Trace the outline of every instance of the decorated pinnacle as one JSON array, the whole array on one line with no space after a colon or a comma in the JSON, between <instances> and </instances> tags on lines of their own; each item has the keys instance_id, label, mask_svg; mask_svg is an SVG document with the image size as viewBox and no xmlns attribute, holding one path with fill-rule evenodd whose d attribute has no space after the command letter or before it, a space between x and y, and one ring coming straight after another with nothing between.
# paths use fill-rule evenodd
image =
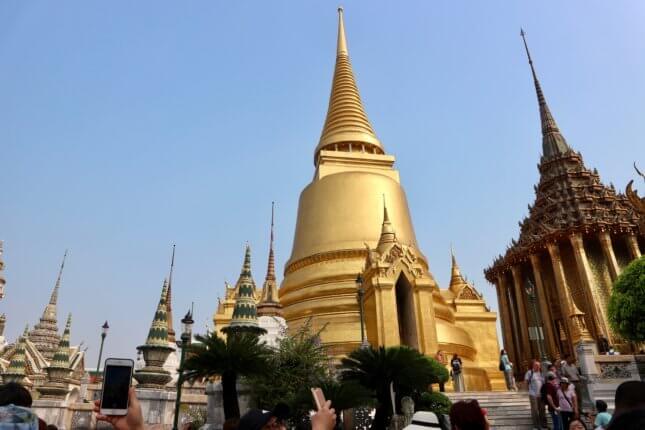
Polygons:
<instances>
[{"instance_id":1,"label":"decorated pinnacle","mask_svg":"<svg viewBox=\"0 0 645 430\"><path fill-rule=\"evenodd\" d=\"M334 149L338 146L353 144L363 145L368 152L384 153L383 146L376 136L368 118L362 103L349 58L343 16L343 8L338 8L338 29L337 56L327 115L318 145L315 152L315 159L322 149Z\"/></svg>"},{"instance_id":2,"label":"decorated pinnacle","mask_svg":"<svg viewBox=\"0 0 645 430\"><path fill-rule=\"evenodd\" d=\"M452 247L451 249L451 278L450 282L449 289L453 291L456 295L467 283L460 272L460 269L457 262Z\"/></svg>"},{"instance_id":3,"label":"decorated pinnacle","mask_svg":"<svg viewBox=\"0 0 645 430\"><path fill-rule=\"evenodd\" d=\"M541 120L541 126L543 138L543 156L550 157L568 152L570 149L564 137L560 132L559 128L546 102L540 83L538 79L528 47L523 29L519 32L522 38L532 73L538 101Z\"/></svg>"},{"instance_id":4,"label":"decorated pinnacle","mask_svg":"<svg viewBox=\"0 0 645 430\"><path fill-rule=\"evenodd\" d=\"M26 326L24 331L22 335L18 340L14 353L7 369L4 373L4 375L12 375L18 376L22 375L24 376L26 372L26 358L25 353L26 341L28 337L28 326Z\"/></svg>"},{"instance_id":5,"label":"decorated pinnacle","mask_svg":"<svg viewBox=\"0 0 645 430\"><path fill-rule=\"evenodd\" d=\"M255 298L255 283L252 277L251 270L251 252L250 247L247 243L245 254L244 261L240 276L236 285L237 292L232 317L229 326L224 328L223 331L227 332L232 330L239 331L247 330L251 331L255 331L259 330L257 318L257 312Z\"/></svg>"},{"instance_id":6,"label":"decorated pinnacle","mask_svg":"<svg viewBox=\"0 0 645 430\"><path fill-rule=\"evenodd\" d=\"M69 368L70 360L70 336L71 322L72 314L69 312L65 328L57 349L53 357L50 367L59 368Z\"/></svg>"},{"instance_id":7,"label":"decorated pinnacle","mask_svg":"<svg viewBox=\"0 0 645 430\"><path fill-rule=\"evenodd\" d=\"M381 234L377 247L377 248L381 253L387 245L396 241L396 236L395 231L392 224L390 220L385 201L385 197L383 197L383 220Z\"/></svg>"},{"instance_id":8,"label":"decorated pinnacle","mask_svg":"<svg viewBox=\"0 0 645 430\"><path fill-rule=\"evenodd\" d=\"M149 346L161 346L168 347L168 335L167 312L167 306L166 302L168 291L168 284L167 280L164 280L160 299L145 344Z\"/></svg>"},{"instance_id":9,"label":"decorated pinnacle","mask_svg":"<svg viewBox=\"0 0 645 430\"><path fill-rule=\"evenodd\" d=\"M4 296L4 289L6 282L6 281L3 274L4 267L3 252L3 241L0 240L0 298L1 300Z\"/></svg>"},{"instance_id":10,"label":"decorated pinnacle","mask_svg":"<svg viewBox=\"0 0 645 430\"><path fill-rule=\"evenodd\" d=\"M175 253L175 246L173 243L171 262L168 280L168 290L166 302L167 306L168 335L168 339L171 344L174 344L175 340L175 332L173 324L172 311L172 286L174 265Z\"/></svg>"},{"instance_id":11,"label":"decorated pinnacle","mask_svg":"<svg viewBox=\"0 0 645 430\"><path fill-rule=\"evenodd\" d=\"M44 310L42 319L44 320L53 321L57 322L57 301L63 272L66 258L68 252L66 249L65 251L58 274L53 291L52 291L49 302Z\"/></svg>"},{"instance_id":12,"label":"decorated pinnacle","mask_svg":"<svg viewBox=\"0 0 645 430\"><path fill-rule=\"evenodd\" d=\"M260 302L257 306L257 316L282 316L282 307L279 302L275 271L275 266L273 245L274 239L274 202L272 202L270 237L270 241L268 261L267 271L263 285L262 294Z\"/></svg>"}]
</instances>

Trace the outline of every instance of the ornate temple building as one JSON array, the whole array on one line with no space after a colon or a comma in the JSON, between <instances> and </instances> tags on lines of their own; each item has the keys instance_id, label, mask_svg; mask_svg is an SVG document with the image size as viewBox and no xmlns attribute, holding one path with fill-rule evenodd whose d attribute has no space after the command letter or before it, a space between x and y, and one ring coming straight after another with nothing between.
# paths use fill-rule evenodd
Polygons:
<instances>
[{"instance_id":1,"label":"ornate temple building","mask_svg":"<svg viewBox=\"0 0 645 430\"><path fill-rule=\"evenodd\" d=\"M47 304L39 321L30 332L27 326L22 335L12 344L0 349L0 374L4 383L12 381L21 383L31 389L35 397L75 401L79 399L81 380L85 373L85 352L80 345L70 346L71 315L69 315L62 334L58 334L57 313L57 305L66 252L62 262L54 288Z\"/></svg>"},{"instance_id":2,"label":"ornate temple building","mask_svg":"<svg viewBox=\"0 0 645 430\"><path fill-rule=\"evenodd\" d=\"M528 214L520 223L520 234L485 272L486 279L496 286L500 308L504 345L515 363L526 363L530 358L541 356L540 348L551 359L575 354L575 346L582 340L595 340L601 350L608 344L620 344L621 340L612 332L607 319L607 304L613 282L630 260L640 257L644 244L643 232L638 229L639 215L624 195L617 193L613 186L602 185L597 171L588 169L584 164L581 154L570 147L561 132L547 104L527 46L524 40L537 96L541 120L542 142L542 155L538 167L540 178L535 190L535 200L529 207Z\"/></svg>"},{"instance_id":3,"label":"ornate temple building","mask_svg":"<svg viewBox=\"0 0 645 430\"><path fill-rule=\"evenodd\" d=\"M258 291L251 272L251 250L249 245L246 246L244 259L241 272L236 284L232 287L226 282L224 300L218 300L218 306L213 318L213 322L215 329L225 333L232 327L238 326L248 328L257 327L262 333L259 338L270 346L276 346L279 339L286 329L286 323L282 313L282 306L279 299L277 281L275 271L275 258L273 245L274 239L274 213L272 204L270 239L267 270L262 290Z\"/></svg>"},{"instance_id":4,"label":"ornate temple building","mask_svg":"<svg viewBox=\"0 0 645 430\"><path fill-rule=\"evenodd\" d=\"M334 356L346 354L361 345L361 324L356 280L359 273L364 281L365 321L367 340L374 346L410 345L431 356L442 350L449 354L458 353L464 361L466 386L470 389L486 390L504 385L497 367L499 351L496 330L496 314L488 310L480 295L460 277L456 263L453 269L455 278L451 288L440 289L417 242L405 193L400 182L399 173L394 167L395 157L387 153L375 133L362 104L349 57L342 13L340 8L335 69L326 120L313 158L315 169L313 181L301 192L292 252L284 270L284 278L279 292L284 314L290 329L296 329L311 318L313 329L325 328L320 338Z\"/></svg>"}]
</instances>

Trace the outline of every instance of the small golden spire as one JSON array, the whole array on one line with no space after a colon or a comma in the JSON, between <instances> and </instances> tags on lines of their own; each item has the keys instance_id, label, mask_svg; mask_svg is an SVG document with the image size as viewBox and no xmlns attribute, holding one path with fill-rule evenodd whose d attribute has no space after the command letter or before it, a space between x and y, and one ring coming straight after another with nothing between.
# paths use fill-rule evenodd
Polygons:
<instances>
[{"instance_id":1,"label":"small golden spire","mask_svg":"<svg viewBox=\"0 0 645 430\"><path fill-rule=\"evenodd\" d=\"M349 58L343 16L343 11L342 7L338 9L339 16L337 50L337 56L327 115L319 143L315 151L315 163L320 151L324 149L333 149L337 148L342 151L349 151L349 145L355 145L356 150L360 148L368 152L382 154L384 153L383 146L376 136L370 123L362 103Z\"/></svg>"},{"instance_id":2,"label":"small golden spire","mask_svg":"<svg viewBox=\"0 0 645 430\"><path fill-rule=\"evenodd\" d=\"M348 55L347 43L345 33L343 15L343 10L342 6L338 8L339 23L338 26L337 56L344 55Z\"/></svg>"}]
</instances>

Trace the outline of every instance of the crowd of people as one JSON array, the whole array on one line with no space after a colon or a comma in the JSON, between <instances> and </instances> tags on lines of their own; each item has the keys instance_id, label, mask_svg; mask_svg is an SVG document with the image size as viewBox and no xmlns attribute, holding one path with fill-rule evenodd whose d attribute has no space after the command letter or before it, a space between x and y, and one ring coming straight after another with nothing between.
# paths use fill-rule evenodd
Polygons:
<instances>
[{"instance_id":1,"label":"crowd of people","mask_svg":"<svg viewBox=\"0 0 645 430\"><path fill-rule=\"evenodd\" d=\"M586 417L580 410L580 397L576 385L581 376L570 358L559 366L551 365L543 377L540 361L534 359L523 380L528 387L533 425L537 429L547 428L546 409L551 416L552 430L628 430L645 429L645 381L626 381L616 389L614 414L609 414L605 401L597 400L595 404L595 414ZM19 384L10 383L0 386L0 429L57 430L56 426L48 425L31 410L32 398L28 390ZM487 416L487 410L482 408L476 399L455 402L450 408L449 421L438 418L427 425L412 420L410 430L422 427L458 430L488 430L492 428ZM286 405L277 405L272 412L252 408L239 419L228 420L224 424L224 430L286 430L290 412ZM108 422L117 430L143 430L145 426L141 407L134 388L130 388L127 414L123 416L108 416L100 414L100 400L95 402L94 409L96 420ZM336 410L328 399L311 417L311 429L316 430L333 430L337 424ZM513 364L504 362L504 366ZM593 427L587 426L590 421Z\"/></svg>"}]
</instances>

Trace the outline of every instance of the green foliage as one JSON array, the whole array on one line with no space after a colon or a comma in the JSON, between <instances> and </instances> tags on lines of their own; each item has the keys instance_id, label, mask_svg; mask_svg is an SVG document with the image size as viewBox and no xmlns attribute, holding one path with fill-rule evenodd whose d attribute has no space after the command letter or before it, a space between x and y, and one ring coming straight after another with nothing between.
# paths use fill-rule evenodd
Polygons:
<instances>
[{"instance_id":1,"label":"green foliage","mask_svg":"<svg viewBox=\"0 0 645 430\"><path fill-rule=\"evenodd\" d=\"M414 396L426 391L431 383L441 377L435 373L437 369L433 361L416 350L405 346L398 347L360 348L350 353L348 357L342 359L341 366L341 381L355 381L372 392L377 401L376 413L373 424L373 428L385 428L393 412L390 397L390 386L391 382L398 399L409 395Z\"/></svg>"},{"instance_id":2,"label":"green foliage","mask_svg":"<svg viewBox=\"0 0 645 430\"><path fill-rule=\"evenodd\" d=\"M279 402L285 403L291 407L294 414L303 413L302 404L298 397L303 389L309 389L318 383L329 378L330 362L325 349L320 343L319 336L320 332L312 333L309 321L291 335L286 334L283 338L279 340L277 349L273 350L268 359L262 373L245 378L251 389L253 399L258 407L270 410Z\"/></svg>"},{"instance_id":3,"label":"green foliage","mask_svg":"<svg viewBox=\"0 0 645 430\"><path fill-rule=\"evenodd\" d=\"M608 319L613 330L626 340L634 342L645 342L645 291L645 255L629 264L617 279L614 284L608 307Z\"/></svg>"},{"instance_id":4,"label":"green foliage","mask_svg":"<svg viewBox=\"0 0 645 430\"><path fill-rule=\"evenodd\" d=\"M430 411L438 414L448 414L452 404L448 397L439 392L424 392L415 400L415 410L422 411Z\"/></svg>"},{"instance_id":5,"label":"green foliage","mask_svg":"<svg viewBox=\"0 0 645 430\"><path fill-rule=\"evenodd\" d=\"M192 344L187 350L187 357L184 362L184 378L191 380L221 376L224 412L225 419L240 417L239 405L236 385L238 377L260 375L265 371L270 351L264 344L259 342L258 336L248 333L233 333L224 340L214 332L206 336L196 335L197 342Z\"/></svg>"},{"instance_id":6,"label":"green foliage","mask_svg":"<svg viewBox=\"0 0 645 430\"><path fill-rule=\"evenodd\" d=\"M262 374L265 370L270 351L255 335L238 333L234 336L229 336L226 340L218 336L215 331L205 336L201 335L195 335L196 342L190 345L187 350L187 357L184 362L185 378L191 380L216 376L222 376L227 373L239 376L248 376Z\"/></svg>"}]
</instances>

